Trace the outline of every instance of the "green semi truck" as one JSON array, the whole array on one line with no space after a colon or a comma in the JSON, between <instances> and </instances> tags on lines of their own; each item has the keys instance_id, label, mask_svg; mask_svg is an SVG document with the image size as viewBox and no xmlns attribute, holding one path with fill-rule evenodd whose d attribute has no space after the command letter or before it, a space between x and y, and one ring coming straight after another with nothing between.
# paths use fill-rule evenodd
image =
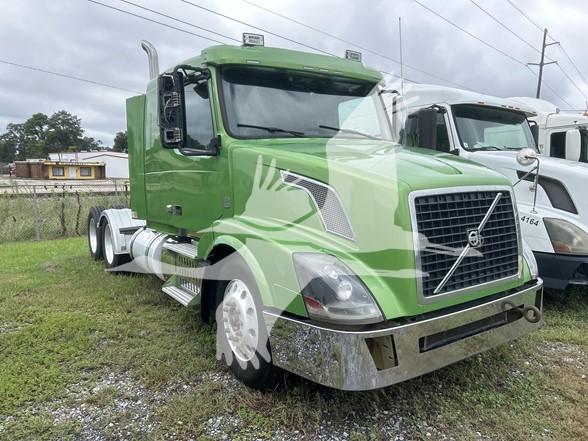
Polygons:
<instances>
[{"instance_id":1,"label":"green semi truck","mask_svg":"<svg viewBox=\"0 0 588 441\"><path fill-rule=\"evenodd\" d=\"M245 33L243 46L215 46L159 75L155 48L143 41L150 58L151 78L146 93L127 100L131 209L92 207L88 217L88 239L91 256L113 271L152 272L164 281L162 290L186 306L199 305L203 321L217 323L218 351L238 378L252 388L271 388L278 384L283 369L330 387L348 390L368 390L410 379L525 335L541 325L543 291L533 256L521 238L513 191L506 177L453 155L398 146L382 99L385 84L379 71L363 66L359 54L350 52L346 59L262 46L264 37Z\"/></svg>"}]
</instances>

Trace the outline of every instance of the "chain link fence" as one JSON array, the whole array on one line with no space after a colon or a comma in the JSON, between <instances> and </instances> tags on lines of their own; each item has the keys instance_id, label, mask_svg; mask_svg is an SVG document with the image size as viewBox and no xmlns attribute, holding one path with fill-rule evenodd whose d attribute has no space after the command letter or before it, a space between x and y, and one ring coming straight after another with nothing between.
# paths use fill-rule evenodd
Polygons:
<instances>
[{"instance_id":1,"label":"chain link fence","mask_svg":"<svg viewBox=\"0 0 588 441\"><path fill-rule=\"evenodd\" d=\"M86 235L87 229L87 218L91 206L103 206L107 208L114 206L130 207L130 196L128 181L118 181L64 182L27 180L0 178L0 244L10 242L32 240L37 241L65 237Z\"/></svg>"}]
</instances>

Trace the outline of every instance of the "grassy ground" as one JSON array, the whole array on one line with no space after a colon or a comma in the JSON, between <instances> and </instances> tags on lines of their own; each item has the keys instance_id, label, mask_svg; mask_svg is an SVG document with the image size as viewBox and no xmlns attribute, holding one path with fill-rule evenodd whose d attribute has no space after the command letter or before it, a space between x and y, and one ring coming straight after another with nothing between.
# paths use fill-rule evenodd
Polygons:
<instances>
[{"instance_id":1,"label":"grassy ground","mask_svg":"<svg viewBox=\"0 0 588 441\"><path fill-rule=\"evenodd\" d=\"M545 325L541 330L522 339L428 375L374 392L350 393L327 389L293 376L287 376L286 386L273 394L250 391L231 378L225 367L215 360L215 332L212 327L200 325L197 309L185 309L161 293L159 280L149 276L116 276L106 273L100 264L89 259L84 237L55 241L0 245L0 440L31 439L217 439L225 435L230 439L272 438L315 439L385 439L584 440L588 431L588 289L548 294L545 303Z\"/></svg>"}]
</instances>

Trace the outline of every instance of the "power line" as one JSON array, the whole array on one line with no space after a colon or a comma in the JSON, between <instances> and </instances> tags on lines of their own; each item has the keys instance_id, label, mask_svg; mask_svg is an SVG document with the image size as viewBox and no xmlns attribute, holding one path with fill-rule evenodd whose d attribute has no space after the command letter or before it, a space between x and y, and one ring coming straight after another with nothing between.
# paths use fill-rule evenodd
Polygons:
<instances>
[{"instance_id":1,"label":"power line","mask_svg":"<svg viewBox=\"0 0 588 441\"><path fill-rule=\"evenodd\" d=\"M560 65L556 63L556 64L561 71L566 77L574 86L584 97L585 98L588 100L588 97L572 79L564 70Z\"/></svg>"},{"instance_id":2,"label":"power line","mask_svg":"<svg viewBox=\"0 0 588 441\"><path fill-rule=\"evenodd\" d=\"M112 9L116 11L142 19L148 21L170 28L221 44L225 44L226 43L207 37L193 33L189 31L154 20L108 5L99 2L95 0L87 0L93 3ZM120 1L162 16L206 31L211 32L233 41L239 42L241 41L229 36L208 30L207 28L200 27L171 16L166 15L159 12L130 2L125 0L120 0ZM313 49L328 55L339 58L336 55L304 44L267 31L269 33L276 36ZM386 71L380 70L381 73L400 78L398 76ZM258 27L243 23L246 25L266 32ZM419 82L409 79L405 80L415 83ZM233 18L224 16L227 18L234 20ZM214 11L210 11L208 12L217 13Z\"/></svg>"},{"instance_id":3,"label":"power line","mask_svg":"<svg viewBox=\"0 0 588 441\"><path fill-rule=\"evenodd\" d=\"M119 0L122 2L133 6L150 12L181 23L213 34L239 43L242 41L240 40L205 28L171 16L162 13L137 4L131 2L126 0Z\"/></svg>"},{"instance_id":4,"label":"power line","mask_svg":"<svg viewBox=\"0 0 588 441\"><path fill-rule=\"evenodd\" d=\"M558 45L559 48L562 52L569 62L574 68L577 73L586 85L588 86L588 82L574 63L569 56L561 44Z\"/></svg>"},{"instance_id":5,"label":"power line","mask_svg":"<svg viewBox=\"0 0 588 441\"><path fill-rule=\"evenodd\" d=\"M401 64L401 62L397 60L380 53L359 45L358 44L341 38L317 28L311 26L304 23L281 14L275 11L252 2L247 0L241 0L244 2L279 17L321 34L353 46L367 52L396 63ZM465 86L451 81L410 65L404 64L405 67L424 74L442 81L468 90L473 90Z\"/></svg>"},{"instance_id":6,"label":"power line","mask_svg":"<svg viewBox=\"0 0 588 441\"><path fill-rule=\"evenodd\" d=\"M253 25L242 21L237 19L212 10L187 0L180 0L183 2L192 6L208 12L249 27L251 27L267 34L281 38L285 40L302 46L324 54L332 56L337 57L337 55L331 53L320 49L315 47L289 38L259 27Z\"/></svg>"},{"instance_id":7,"label":"power line","mask_svg":"<svg viewBox=\"0 0 588 441\"><path fill-rule=\"evenodd\" d=\"M513 57L483 40L477 37L466 30L462 28L448 19L442 16L433 10L423 4L417 0L412 0L421 6L453 26L480 42L505 56L519 64L520 64L528 68L530 72L531 72L538 77L527 65L527 64ZM549 86L546 82L541 79L541 84L543 84L557 96L565 103L569 106L573 107L566 101ZM533 21L509 0L506 0L515 8L535 25L541 29L539 25Z\"/></svg>"},{"instance_id":8,"label":"power line","mask_svg":"<svg viewBox=\"0 0 588 441\"><path fill-rule=\"evenodd\" d=\"M473 4L496 22L514 36L535 51L539 53L541 53L541 51L539 50L534 46L530 43L525 40L520 36L495 17L481 6L473 0L468 0Z\"/></svg>"},{"instance_id":9,"label":"power line","mask_svg":"<svg viewBox=\"0 0 588 441\"><path fill-rule=\"evenodd\" d=\"M198 34L167 24L132 13L103 3L101 3L95 0L87 0L90 2L111 9L115 10L119 12L139 18L144 20L164 26L173 29L204 39L215 42L221 44L225 44L224 42L208 37Z\"/></svg>"},{"instance_id":10,"label":"power line","mask_svg":"<svg viewBox=\"0 0 588 441\"><path fill-rule=\"evenodd\" d=\"M180 0L183 2L192 6L206 11L224 18L238 23L252 28L273 36L283 39L290 42L313 50L323 54L329 55L334 57L339 58L337 55L298 41L259 27L242 21L237 19L199 5L186 0ZM400 78L399 76L383 70L379 70L381 73L393 76L393 77ZM405 80L418 84L418 82L407 78Z\"/></svg>"},{"instance_id":11,"label":"power line","mask_svg":"<svg viewBox=\"0 0 588 441\"><path fill-rule=\"evenodd\" d=\"M521 65L526 66L526 64L494 46L471 33L448 19L444 17L438 13L417 0L412 0L416 3L427 10L448 23L460 30L481 43L489 47L495 51L501 54L515 62Z\"/></svg>"},{"instance_id":12,"label":"power line","mask_svg":"<svg viewBox=\"0 0 588 441\"><path fill-rule=\"evenodd\" d=\"M510 0L507 0L507 2L521 14L537 28L542 32L543 32L544 28L542 27L536 22L532 19L515 4Z\"/></svg>"},{"instance_id":13,"label":"power line","mask_svg":"<svg viewBox=\"0 0 588 441\"><path fill-rule=\"evenodd\" d=\"M544 85L555 95L563 102L570 107L574 107L569 103L560 95L550 86L546 82L542 80L541 83ZM536 76L538 79L539 75L535 72L528 66L526 66L532 74Z\"/></svg>"},{"instance_id":14,"label":"power line","mask_svg":"<svg viewBox=\"0 0 588 441\"><path fill-rule=\"evenodd\" d=\"M512 6L531 23L542 32L544 31L544 28L542 27L527 14L519 7L510 0L506 0ZM557 43L560 49L571 65L572 65L576 72L586 85L588 86L588 82L586 79L569 56L561 44L562 43ZM575 83L563 69L558 63L559 68L575 87L579 90L582 95L586 98L586 96L583 92ZM555 42L556 40L550 35L548 35L551 40Z\"/></svg>"},{"instance_id":15,"label":"power line","mask_svg":"<svg viewBox=\"0 0 588 441\"><path fill-rule=\"evenodd\" d=\"M1 63L18 67L35 71L41 72L58 76L92 84L110 88L124 91L139 94L143 92L140 92L124 88L103 83L92 80L85 79L61 73L47 70L30 66L20 64L4 60L0 60L0 64Z\"/></svg>"}]
</instances>

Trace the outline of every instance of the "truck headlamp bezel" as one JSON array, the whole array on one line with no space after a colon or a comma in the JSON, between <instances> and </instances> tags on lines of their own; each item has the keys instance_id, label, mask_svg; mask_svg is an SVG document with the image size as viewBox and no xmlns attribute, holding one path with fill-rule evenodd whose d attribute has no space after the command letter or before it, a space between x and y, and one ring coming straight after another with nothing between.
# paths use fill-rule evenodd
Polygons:
<instances>
[{"instance_id":1,"label":"truck headlamp bezel","mask_svg":"<svg viewBox=\"0 0 588 441\"><path fill-rule=\"evenodd\" d=\"M557 254L588 255L588 234L579 227L568 221L563 219L553 218L544 218L544 223L549 237L554 250Z\"/></svg>"},{"instance_id":2,"label":"truck headlamp bezel","mask_svg":"<svg viewBox=\"0 0 588 441\"><path fill-rule=\"evenodd\" d=\"M294 265L300 289L309 317L320 321L343 324L368 324L380 322L384 320L382 312L370 291L356 274L338 258L324 253L295 253L293 257Z\"/></svg>"}]
</instances>

